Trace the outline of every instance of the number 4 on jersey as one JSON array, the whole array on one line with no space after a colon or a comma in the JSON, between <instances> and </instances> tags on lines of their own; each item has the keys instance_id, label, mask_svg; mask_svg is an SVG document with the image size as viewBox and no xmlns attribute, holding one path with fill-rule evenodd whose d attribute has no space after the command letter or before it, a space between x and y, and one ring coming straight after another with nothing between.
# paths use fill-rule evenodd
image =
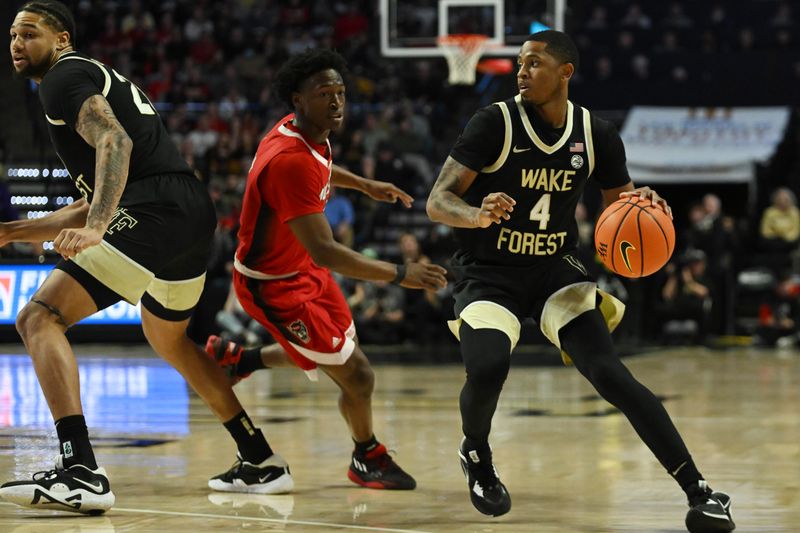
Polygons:
<instances>
[{"instance_id":1,"label":"number 4 on jersey","mask_svg":"<svg viewBox=\"0 0 800 533\"><path fill-rule=\"evenodd\" d=\"M546 229L550 218L550 205L551 193L544 193L530 211L529 219L532 221L538 221L539 225L539 230L542 231Z\"/></svg>"}]
</instances>

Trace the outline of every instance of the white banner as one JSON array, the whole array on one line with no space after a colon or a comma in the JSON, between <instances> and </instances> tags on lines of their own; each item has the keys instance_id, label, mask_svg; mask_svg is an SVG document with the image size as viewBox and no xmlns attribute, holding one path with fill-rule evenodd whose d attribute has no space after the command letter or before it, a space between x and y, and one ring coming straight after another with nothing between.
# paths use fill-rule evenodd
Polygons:
<instances>
[{"instance_id":1,"label":"white banner","mask_svg":"<svg viewBox=\"0 0 800 533\"><path fill-rule=\"evenodd\" d=\"M724 108L634 107L629 113L621 134L626 148L629 170L634 181L676 183L691 181L716 182L748 182L754 180L754 163L768 160L784 137L790 111L788 107Z\"/></svg>"}]
</instances>

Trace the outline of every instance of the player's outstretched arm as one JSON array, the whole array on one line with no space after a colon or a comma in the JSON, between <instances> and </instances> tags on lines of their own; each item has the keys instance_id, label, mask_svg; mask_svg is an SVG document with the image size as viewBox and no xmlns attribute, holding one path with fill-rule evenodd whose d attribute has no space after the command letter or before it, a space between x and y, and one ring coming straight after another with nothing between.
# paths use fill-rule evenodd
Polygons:
<instances>
[{"instance_id":1,"label":"player's outstretched arm","mask_svg":"<svg viewBox=\"0 0 800 533\"><path fill-rule=\"evenodd\" d=\"M499 223L510 218L509 214L513 209L515 202L510 196L501 192L491 193L484 198L480 207L475 207L468 204L461 198L474 181L478 173L460 163L451 157L448 157L433 187L428 199L426 207L429 218L433 221L455 227L470 228L487 227L494 223Z\"/></svg>"},{"instance_id":2,"label":"player's outstretched arm","mask_svg":"<svg viewBox=\"0 0 800 533\"><path fill-rule=\"evenodd\" d=\"M100 242L113 216L127 181L132 145L132 141L114 114L107 100L101 95L92 95L82 105L76 122L75 129L87 143L96 149L95 188L84 228L63 229L54 241L55 249L65 257L72 257L83 250Z\"/></svg>"},{"instance_id":3,"label":"player's outstretched arm","mask_svg":"<svg viewBox=\"0 0 800 533\"><path fill-rule=\"evenodd\" d=\"M40 218L0 223L0 247L12 242L42 242L54 240L63 228L81 227L85 224L90 204L82 198L77 201Z\"/></svg>"},{"instance_id":4,"label":"player's outstretched arm","mask_svg":"<svg viewBox=\"0 0 800 533\"><path fill-rule=\"evenodd\" d=\"M333 165L332 170L332 182L334 186L359 190L373 199L379 201L390 203L396 203L399 199L406 208L411 208L413 201L413 197L401 189L390 183L376 180L369 180L359 176L337 165Z\"/></svg>"},{"instance_id":5,"label":"player's outstretched arm","mask_svg":"<svg viewBox=\"0 0 800 533\"><path fill-rule=\"evenodd\" d=\"M446 286L445 269L438 265L415 263L404 265L397 265L383 261L371 259L335 241L328 221L322 212L298 217L287 222L293 233L309 253L316 264L330 269L350 278L372 281L385 281L397 283L406 288L425 289L438 289Z\"/></svg>"}]
</instances>

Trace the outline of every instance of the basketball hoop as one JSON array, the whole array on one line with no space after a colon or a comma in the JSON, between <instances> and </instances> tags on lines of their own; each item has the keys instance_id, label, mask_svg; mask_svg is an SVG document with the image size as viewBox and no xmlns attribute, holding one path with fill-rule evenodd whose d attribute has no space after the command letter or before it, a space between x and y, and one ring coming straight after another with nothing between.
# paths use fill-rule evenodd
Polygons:
<instances>
[{"instance_id":1,"label":"basketball hoop","mask_svg":"<svg viewBox=\"0 0 800 533\"><path fill-rule=\"evenodd\" d=\"M487 35L477 34L453 34L437 37L437 43L447 60L449 69L449 84L454 85L458 84L465 85L471 85L475 83L476 73L476 67L488 40Z\"/></svg>"}]
</instances>

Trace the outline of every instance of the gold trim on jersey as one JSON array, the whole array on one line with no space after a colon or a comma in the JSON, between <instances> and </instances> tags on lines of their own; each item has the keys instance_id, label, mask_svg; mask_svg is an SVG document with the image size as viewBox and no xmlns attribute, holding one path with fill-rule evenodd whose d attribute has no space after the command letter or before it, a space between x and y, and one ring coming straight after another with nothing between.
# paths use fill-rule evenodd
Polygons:
<instances>
[{"instance_id":1,"label":"gold trim on jersey","mask_svg":"<svg viewBox=\"0 0 800 533\"><path fill-rule=\"evenodd\" d=\"M494 104L499 106L502 112L505 126L504 141L500 156L498 158L494 163L486 167L481 170L482 173L491 173L500 169L507 159L511 146L513 128L509 109L505 102L497 102Z\"/></svg>"},{"instance_id":2,"label":"gold trim on jersey","mask_svg":"<svg viewBox=\"0 0 800 533\"><path fill-rule=\"evenodd\" d=\"M536 133L528 117L522 102L522 96L518 94L514 97L524 128L537 148L546 154L551 155L564 146L572 133L573 125L573 103L567 100L567 113L566 126L564 132L559 140L552 146L545 144Z\"/></svg>"},{"instance_id":3,"label":"gold trim on jersey","mask_svg":"<svg viewBox=\"0 0 800 533\"><path fill-rule=\"evenodd\" d=\"M589 111L585 108L582 107L583 113L583 120L585 143L589 167L587 177L591 176L593 171L595 162L591 121L591 117Z\"/></svg>"},{"instance_id":4,"label":"gold trim on jersey","mask_svg":"<svg viewBox=\"0 0 800 533\"><path fill-rule=\"evenodd\" d=\"M471 303L462 311L457 319L448 321L448 327L455 337L460 340L459 332L462 320L474 329L493 329L498 330L506 334L511 342L512 352L519 341L521 328L520 322L514 314L502 305L491 301L479 300Z\"/></svg>"},{"instance_id":5,"label":"gold trim on jersey","mask_svg":"<svg viewBox=\"0 0 800 533\"><path fill-rule=\"evenodd\" d=\"M69 55L67 56L62 56L56 63L70 59L82 60L96 65L103 73L105 80L102 92L103 97L107 97L109 91L111 86L111 78L109 73L103 64L93 59L80 57L80 56ZM45 114L46 119L51 125L60 126L66 125L66 121L59 119L54 119Z\"/></svg>"},{"instance_id":6,"label":"gold trim on jersey","mask_svg":"<svg viewBox=\"0 0 800 533\"><path fill-rule=\"evenodd\" d=\"M111 79L110 74L104 65L98 61L90 58L86 58L78 56L68 55L70 56L65 56L59 59L56 63L66 60L73 59L85 61L89 62L98 66L103 73L105 78L104 86L102 92L102 96L107 97L109 91L111 86Z\"/></svg>"}]
</instances>

